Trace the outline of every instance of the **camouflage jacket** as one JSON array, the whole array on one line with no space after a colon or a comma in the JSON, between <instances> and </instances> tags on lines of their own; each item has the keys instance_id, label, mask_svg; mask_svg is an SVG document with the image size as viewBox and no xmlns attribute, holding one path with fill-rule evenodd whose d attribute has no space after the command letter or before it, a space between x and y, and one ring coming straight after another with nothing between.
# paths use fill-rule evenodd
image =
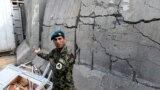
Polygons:
<instances>
[{"instance_id":1,"label":"camouflage jacket","mask_svg":"<svg viewBox=\"0 0 160 90\"><path fill-rule=\"evenodd\" d=\"M52 50L49 54L39 54L39 56L47 60L51 59L54 61L50 63L52 64L51 65L50 67L53 71L54 72L53 76L54 90L75 90L72 88L74 88L73 84L72 73L73 65L75 62L73 54L72 55L71 50L67 49L67 47L65 46L60 50L56 48Z\"/></svg>"}]
</instances>

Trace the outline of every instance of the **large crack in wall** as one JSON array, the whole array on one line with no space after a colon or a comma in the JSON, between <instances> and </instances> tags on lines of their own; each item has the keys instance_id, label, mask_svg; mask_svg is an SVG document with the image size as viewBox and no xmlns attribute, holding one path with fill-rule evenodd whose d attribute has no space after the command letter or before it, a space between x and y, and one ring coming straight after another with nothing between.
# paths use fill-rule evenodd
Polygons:
<instances>
[{"instance_id":1,"label":"large crack in wall","mask_svg":"<svg viewBox=\"0 0 160 90\"><path fill-rule=\"evenodd\" d=\"M84 25L90 25L94 26L92 27L94 33L95 28L96 27L100 27L98 28L104 29L100 26L102 25L96 24L95 19L95 18L100 17L107 17L111 16L116 18L116 21L117 25L121 25L122 22L122 24L124 23L130 25L132 25L134 29L138 31L139 34L156 44L160 45L160 43L157 41L146 35L142 32L135 26L136 24L145 23L150 23L158 21L160 21L160 18L153 18L149 20L141 19L137 21L129 21L125 20L123 16L120 12L119 10L121 2L123 1L121 0L120 0L117 6L117 13L104 15L95 15L95 12L93 12L88 16L78 16L78 18L91 18L93 22L83 22L83 20L78 20ZM96 41L101 47L102 48L104 49L105 54L109 56L110 60L109 58L110 64L109 69L111 72L112 68L112 64L120 60L125 61L128 65L130 68L132 72L132 80L136 82L145 86L157 89L160 89L160 87L158 86L147 83L142 82L137 79L137 75L136 70L135 70L133 65L131 64L129 59L125 58L122 58L118 56L116 56L108 52L106 48L102 45L101 41L97 40L97 39L94 34L93 32L93 34L92 38L93 42ZM107 8L103 1L100 2L100 3L95 0L96 6L99 6L106 9ZM90 52L92 52L91 69L93 69L94 59L93 60L94 54L93 50ZM114 60L112 60L112 57L116 57L116 59ZM145 2L145 5L147 5L150 7L152 6L150 6ZM116 27L116 23L114 27L115 29ZM154 47L155 46L148 46L150 47ZM85 5L86 8L86 5L84 3L82 4ZM152 7L152 8L157 9L157 8ZM155 47L157 49L158 49L160 48ZM76 27L78 27L77 25Z\"/></svg>"},{"instance_id":2,"label":"large crack in wall","mask_svg":"<svg viewBox=\"0 0 160 90\"><path fill-rule=\"evenodd\" d=\"M158 35L158 31L152 31L147 28L146 29L147 25L152 26L150 29L158 27L157 24L154 27L155 22L159 23L160 19L157 14L159 11L159 7L155 5L155 7L146 0L139 1L135 0L134 1L128 0L74 0L77 2L73 2L73 0L68 1L70 2L64 2L68 4L67 5L64 10L58 6L55 5L62 3L62 7L64 7L63 2L57 1L59 2L49 1L54 3L48 3L49 7L45 9L49 9L47 14L44 18L43 27L43 37L49 37L48 35L52 30L57 28L64 29L65 32L72 32L66 36L74 37L74 40L70 40L70 42L74 47L74 53L77 57L78 61L76 62L80 65L89 66L93 70L98 69L104 71L101 69L109 70L109 73L116 74L114 71L121 72L116 76L123 76L128 79L129 79L138 84L155 89L160 89L159 84L159 79L152 78L152 74L148 74L152 68L154 69L159 67L158 54L156 57L155 53L160 53L160 41ZM148 10L150 14L152 10L156 13L152 16L146 14L144 18L140 11L141 9ZM49 12L50 11L49 6L55 6L53 11L58 13L53 13ZM46 40L43 40L44 45L41 46L45 48L50 45L45 45ZM153 73L153 77L155 74L160 75L159 71ZM137 4L134 2L139 2L135 8L131 7ZM145 68L147 63L151 69ZM138 10L141 4L145 6ZM77 12L70 16L68 13L72 13ZM144 56L145 53L150 56ZM71 6L68 5L73 4L73 7ZM79 8L75 7L79 5ZM74 12L73 8L76 10ZM73 3L76 3L75 6ZM124 50L127 48L128 50ZM147 73L147 69L149 70ZM142 13L143 15L143 10Z\"/></svg>"},{"instance_id":3,"label":"large crack in wall","mask_svg":"<svg viewBox=\"0 0 160 90\"><path fill-rule=\"evenodd\" d=\"M136 76L136 72L134 68L135 67L131 65L129 61L131 60L121 58L121 57L113 55L107 52L107 49L103 46L101 42L97 40L94 34L93 35L93 40L99 43L102 49L103 48L104 49L106 56L107 54L110 58L110 63L109 70L112 70L112 64L118 61L118 60L122 60L126 62L132 71L132 80L140 84L144 85L148 87L151 87L156 89L160 89L160 87L158 86L152 85L148 83L144 83L140 81L137 80ZM156 41L145 35L133 25L133 29L134 27L138 32L139 33L144 37L150 40L159 45L160 44ZM99 26L101 25L96 25L95 23L95 19L93 24L82 23L85 25L92 25L93 26L93 31L95 28L94 29L95 26ZM93 68L94 60L92 59L91 68L92 70ZM133 22L129 22L129 23L124 20L122 21L128 24L132 24ZM116 60L112 60L111 56L112 57L116 57ZM92 15L91 17L89 16L88 17L92 18L99 17L97 16L93 17ZM149 20L145 21L148 23L149 22L153 22ZM92 52L92 58L94 57ZM135 22L137 23L133 23L136 24L139 24L137 22ZM140 23L141 23L141 19L140 21L138 21ZM101 17L102 17L104 16L99 16ZM84 16L86 17L88 16ZM119 22L118 20L117 22Z\"/></svg>"}]
</instances>

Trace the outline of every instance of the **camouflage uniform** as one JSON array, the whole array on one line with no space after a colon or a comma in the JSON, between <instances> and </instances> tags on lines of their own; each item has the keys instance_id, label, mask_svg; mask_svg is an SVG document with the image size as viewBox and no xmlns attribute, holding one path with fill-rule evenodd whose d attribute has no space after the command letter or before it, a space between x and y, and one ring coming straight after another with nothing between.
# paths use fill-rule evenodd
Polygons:
<instances>
[{"instance_id":1,"label":"camouflage uniform","mask_svg":"<svg viewBox=\"0 0 160 90\"><path fill-rule=\"evenodd\" d=\"M74 88L72 76L72 72L74 61L75 63L73 55L70 50L69 51L65 45L61 50L57 49L57 48L52 50L50 53L45 55L46 54L39 54L39 56L41 56L43 58L47 60L52 59L53 59L54 62L51 62L51 66L50 67L53 71L54 72L53 77L53 81L54 85L52 86L54 86L53 90L75 90ZM58 65L61 64L62 66L62 68L58 68L57 70L56 65Z\"/></svg>"}]
</instances>

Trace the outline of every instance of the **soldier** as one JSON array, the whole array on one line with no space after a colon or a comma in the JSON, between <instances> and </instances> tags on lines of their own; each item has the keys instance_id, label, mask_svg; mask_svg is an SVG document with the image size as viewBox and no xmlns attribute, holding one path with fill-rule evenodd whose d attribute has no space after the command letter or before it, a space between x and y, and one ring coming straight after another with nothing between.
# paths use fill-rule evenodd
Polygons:
<instances>
[{"instance_id":1,"label":"soldier","mask_svg":"<svg viewBox=\"0 0 160 90\"><path fill-rule=\"evenodd\" d=\"M34 50L37 54L39 56L45 59L45 60L49 60L51 64L50 67L53 71L54 72L53 75L53 89L51 90L75 90L74 87L72 76L72 73L73 65L75 62L73 54L72 55L71 50L68 49L66 45L66 41L65 36L63 31L59 30L54 32L53 33L51 37L51 41L52 39L54 43L56 47L56 48L52 50L49 54L46 54L42 53L40 49L36 49Z\"/></svg>"}]
</instances>

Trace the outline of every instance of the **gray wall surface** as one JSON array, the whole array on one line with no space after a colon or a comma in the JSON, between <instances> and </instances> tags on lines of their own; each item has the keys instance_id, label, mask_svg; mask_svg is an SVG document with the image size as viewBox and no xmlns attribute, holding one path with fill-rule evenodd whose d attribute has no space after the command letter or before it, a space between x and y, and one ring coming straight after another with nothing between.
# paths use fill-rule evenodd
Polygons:
<instances>
[{"instance_id":1,"label":"gray wall surface","mask_svg":"<svg viewBox=\"0 0 160 90\"><path fill-rule=\"evenodd\" d=\"M34 47L38 47L39 45L39 0L24 0L25 5L25 9L26 13L25 11L26 15L26 38L29 45L29 46Z\"/></svg>"},{"instance_id":2,"label":"gray wall surface","mask_svg":"<svg viewBox=\"0 0 160 90\"><path fill-rule=\"evenodd\" d=\"M32 4L27 0L26 0L27 22L27 40L31 46L37 46L39 42L39 37L38 21L36 21L40 18L42 30L41 35L41 45L44 50L49 51L54 47L53 43L50 39L51 33L56 30L61 29L66 33L67 41L68 39L67 45L72 48L73 52L77 51L76 56L77 56L76 63L74 67L73 74L75 85L78 90L160 90L160 30L160 0L51 0L39 1L40 6L37 5L37 0L32 0ZM37 16L37 7L40 7L40 11L39 16Z\"/></svg>"}]
</instances>

